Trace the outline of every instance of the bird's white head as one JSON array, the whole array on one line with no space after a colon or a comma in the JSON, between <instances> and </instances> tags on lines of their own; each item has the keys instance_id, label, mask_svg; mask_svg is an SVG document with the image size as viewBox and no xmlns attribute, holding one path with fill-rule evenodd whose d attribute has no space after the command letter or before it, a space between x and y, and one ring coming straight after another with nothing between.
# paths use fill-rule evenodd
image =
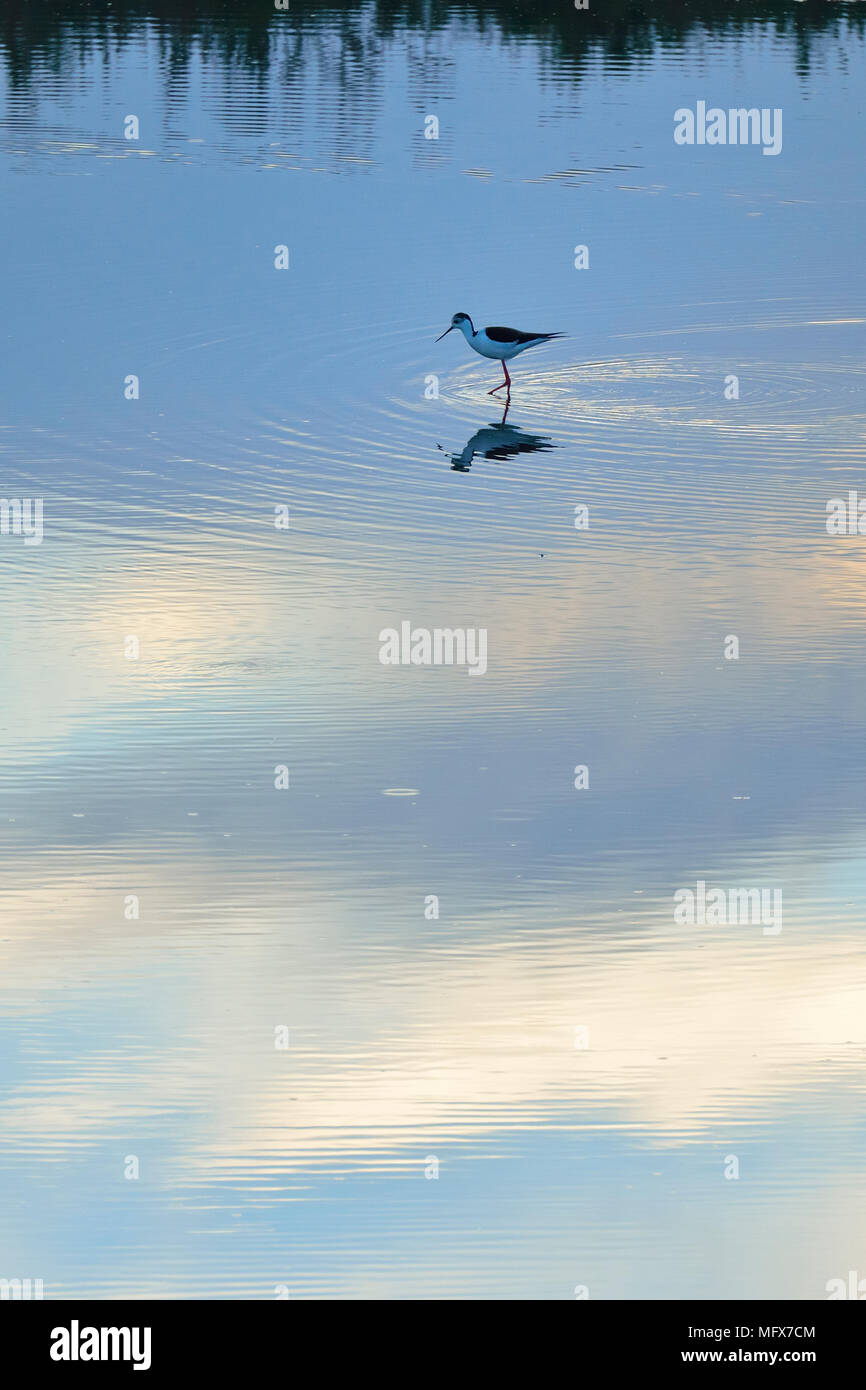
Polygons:
<instances>
[{"instance_id":1,"label":"bird's white head","mask_svg":"<svg viewBox=\"0 0 866 1390\"><path fill-rule=\"evenodd\" d=\"M470 316L462 312L458 312L453 315L449 328L438 338L434 341L439 341L454 329L458 329L462 331L467 338L473 335L475 330Z\"/></svg>"}]
</instances>

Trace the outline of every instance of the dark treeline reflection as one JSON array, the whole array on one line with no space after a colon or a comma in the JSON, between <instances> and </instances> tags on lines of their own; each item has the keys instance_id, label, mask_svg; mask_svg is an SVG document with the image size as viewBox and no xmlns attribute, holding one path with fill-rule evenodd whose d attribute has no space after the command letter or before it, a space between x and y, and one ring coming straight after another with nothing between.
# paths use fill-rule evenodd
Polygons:
<instances>
[{"instance_id":1,"label":"dark treeline reflection","mask_svg":"<svg viewBox=\"0 0 866 1390\"><path fill-rule=\"evenodd\" d=\"M182 71L195 48L231 67L237 66L264 73L275 58L275 38L291 34L297 56L303 56L303 44L326 30L339 41L342 59L355 70L375 70L383 41L402 32L432 35L457 19L481 35L495 27L506 38L533 37L545 46L552 60L562 59L579 68L582 57L599 52L621 64L651 52L656 45L678 45L693 32L744 33L758 22L793 40L798 70L808 72L812 37L819 33L839 30L845 22L862 32L866 23L865 5L821 0L655 0L650 4L629 0L605 0L579 12L565 0L479 0L460 3L437 0L293 0L287 12L279 12L269 0L63 0L59 5L31 0L4 0L0 12L0 39L9 76L16 88L29 85L41 68L60 73L72 62L94 52L107 58L148 23L159 35L170 71Z\"/></svg>"}]
</instances>

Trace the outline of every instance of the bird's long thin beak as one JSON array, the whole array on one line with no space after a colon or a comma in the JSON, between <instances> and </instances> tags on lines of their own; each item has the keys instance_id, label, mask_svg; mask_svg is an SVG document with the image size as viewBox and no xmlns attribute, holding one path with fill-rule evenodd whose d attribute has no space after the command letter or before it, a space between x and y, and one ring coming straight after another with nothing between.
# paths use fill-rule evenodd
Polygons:
<instances>
[{"instance_id":1,"label":"bird's long thin beak","mask_svg":"<svg viewBox=\"0 0 866 1390\"><path fill-rule=\"evenodd\" d=\"M453 329L454 325L451 325L443 334L438 337L435 341L436 342L440 341L445 336Z\"/></svg>"}]
</instances>

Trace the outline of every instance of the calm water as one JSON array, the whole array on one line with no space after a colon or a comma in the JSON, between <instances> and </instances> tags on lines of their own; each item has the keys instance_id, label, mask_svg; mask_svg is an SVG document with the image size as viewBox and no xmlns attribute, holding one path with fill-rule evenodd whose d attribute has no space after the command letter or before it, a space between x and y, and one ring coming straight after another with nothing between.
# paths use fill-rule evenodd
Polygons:
<instances>
[{"instance_id":1,"label":"calm water","mask_svg":"<svg viewBox=\"0 0 866 1390\"><path fill-rule=\"evenodd\" d=\"M703 26L662 5L659 27L616 31L579 13L536 23L501 4L468 8L346 5L238 19L185 19L185 6L117 5L3 19L0 145L3 217L2 496L44 500L43 543L2 534L2 1050L0 1276L43 1278L46 1297L440 1298L676 1298L825 1298L827 1280L866 1270L864 889L866 885L866 554L863 537L827 534L827 500L866 488L863 27L849 5L773 25L760 6L707 5ZM697 103L783 109L783 152L675 145L672 112ZM488 670L381 665L379 631L412 626L487 629ZM570 335L515 362L510 412L486 394L500 376L455 334L433 344L458 309L486 322ZM674 894L702 880L719 889L780 889L784 927L675 921Z\"/></svg>"}]
</instances>

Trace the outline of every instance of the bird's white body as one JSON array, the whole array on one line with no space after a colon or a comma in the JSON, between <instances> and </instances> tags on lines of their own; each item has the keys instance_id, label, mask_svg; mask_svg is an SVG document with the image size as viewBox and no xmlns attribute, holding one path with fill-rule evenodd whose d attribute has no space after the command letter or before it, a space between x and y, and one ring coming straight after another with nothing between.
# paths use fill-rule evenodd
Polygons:
<instances>
[{"instance_id":1,"label":"bird's white body","mask_svg":"<svg viewBox=\"0 0 866 1390\"><path fill-rule=\"evenodd\" d=\"M488 338L486 330L482 328L473 332L470 322L464 322L458 325L471 348L482 356L503 361L510 360L528 348L542 343L547 340L547 335L540 335L522 342L508 343L496 342Z\"/></svg>"}]
</instances>

